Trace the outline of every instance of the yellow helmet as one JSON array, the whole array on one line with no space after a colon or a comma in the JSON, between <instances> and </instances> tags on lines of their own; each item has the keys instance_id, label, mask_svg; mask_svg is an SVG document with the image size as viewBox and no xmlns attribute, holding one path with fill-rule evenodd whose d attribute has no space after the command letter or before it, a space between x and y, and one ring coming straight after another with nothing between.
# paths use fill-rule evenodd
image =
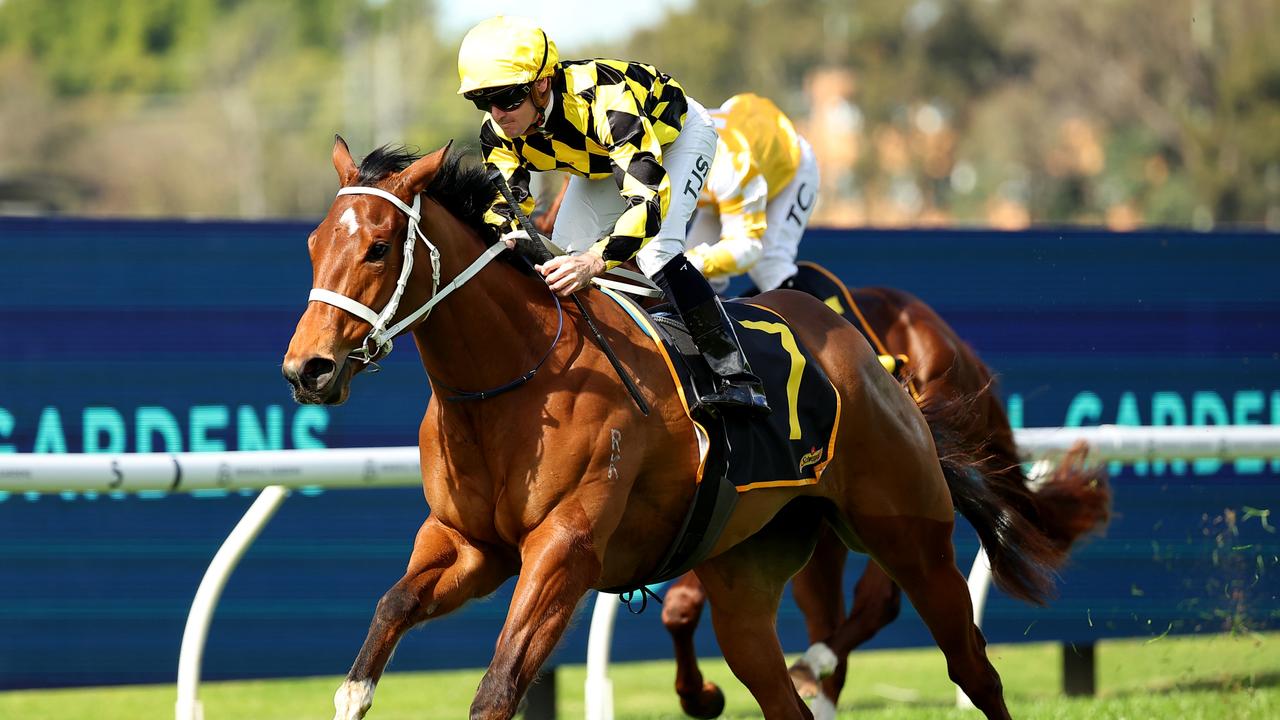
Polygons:
<instances>
[{"instance_id":1,"label":"yellow helmet","mask_svg":"<svg viewBox=\"0 0 1280 720\"><path fill-rule=\"evenodd\" d=\"M541 28L527 18L503 16L496 16L480 23L471 29L463 39L458 58L459 95L475 90L529 83L552 74L559 59L556 46Z\"/></svg>"}]
</instances>

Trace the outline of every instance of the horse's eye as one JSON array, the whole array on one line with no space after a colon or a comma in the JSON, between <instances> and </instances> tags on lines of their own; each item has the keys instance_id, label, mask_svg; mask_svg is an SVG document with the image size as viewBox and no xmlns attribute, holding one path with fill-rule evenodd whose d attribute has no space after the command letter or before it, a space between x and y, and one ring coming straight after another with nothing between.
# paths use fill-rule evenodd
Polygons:
<instances>
[{"instance_id":1,"label":"horse's eye","mask_svg":"<svg viewBox=\"0 0 1280 720\"><path fill-rule=\"evenodd\" d=\"M368 250L365 258L367 262L376 262L382 260L389 250L389 245L384 242L375 242Z\"/></svg>"}]
</instances>

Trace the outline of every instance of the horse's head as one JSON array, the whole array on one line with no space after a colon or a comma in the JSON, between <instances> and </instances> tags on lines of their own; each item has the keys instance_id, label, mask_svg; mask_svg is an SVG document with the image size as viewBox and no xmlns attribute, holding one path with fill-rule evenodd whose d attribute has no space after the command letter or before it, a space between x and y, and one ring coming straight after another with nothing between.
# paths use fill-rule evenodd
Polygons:
<instances>
[{"instance_id":1,"label":"horse's head","mask_svg":"<svg viewBox=\"0 0 1280 720\"><path fill-rule=\"evenodd\" d=\"M425 289L438 285L439 255L418 227L420 197L445 160L448 146L419 159L405 152L381 148L357 167L345 142L338 136L333 149L333 159L342 187L323 220L307 239L314 274L311 300L299 321L281 367L299 403L338 404L346 400L352 376L390 350L390 337L402 329L395 322L412 311ZM430 261L412 262L420 239L430 252Z\"/></svg>"}]
</instances>

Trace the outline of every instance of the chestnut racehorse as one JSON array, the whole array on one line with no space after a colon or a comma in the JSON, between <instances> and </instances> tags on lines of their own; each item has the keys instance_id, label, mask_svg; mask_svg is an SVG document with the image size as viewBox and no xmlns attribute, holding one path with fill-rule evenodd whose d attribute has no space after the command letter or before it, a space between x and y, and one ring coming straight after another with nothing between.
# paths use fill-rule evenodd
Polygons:
<instances>
[{"instance_id":1,"label":"chestnut racehorse","mask_svg":"<svg viewBox=\"0 0 1280 720\"><path fill-rule=\"evenodd\" d=\"M335 699L337 719L363 718L396 644L409 629L495 591L507 578L518 576L504 626L470 709L470 718L510 718L588 590L646 584L676 536L695 490L699 455L695 431L666 362L639 326L613 301L595 290L579 294L652 410L645 415L629 395L573 305L562 306L522 257L485 263L505 250L482 220L495 195L483 169L465 166L445 148L424 157L382 147L357 165L339 137L332 152L342 189L309 241L314 289L284 358L283 371L299 402L337 404L347 399L353 375L388 352L391 335L411 332L433 390L418 434L427 516L416 536L405 574L378 601L368 635ZM924 619L947 659L949 675L989 718L1009 718L998 673L988 660L952 546L953 504L945 474L969 477L979 466L958 447L937 446L918 407L885 371L859 331L810 295L782 290L758 296L752 302L780 315L830 379L842 407L832 456L818 483L761 488L742 494L715 547L697 569L713 609L715 631L727 662L770 719L813 717L791 683L774 624L784 584L808 561L825 521L846 546L866 552L895 579ZM988 511L970 517L994 559L1010 559L1033 598L1047 593L1050 544L1012 505L971 480Z\"/></svg>"},{"instance_id":2,"label":"chestnut racehorse","mask_svg":"<svg viewBox=\"0 0 1280 720\"><path fill-rule=\"evenodd\" d=\"M1046 559L1055 570L1063 564L1074 541L1107 522L1111 495L1104 468L1085 468L1083 446L1075 449L1059 463L1052 475L1030 487L1017 452L1008 418L993 388L993 374L980 358L932 308L911 294L892 288L872 287L850 290L829 272L810 263L801 263L802 273L815 272L826 277L837 290L835 307L864 329L879 353L909 357L907 380L935 434L942 433L963 438L966 445L981 448L980 463L989 487L1043 529L1056 551ZM854 589L851 611L845 615L843 583L847 549L835 534L825 531L807 565L793 578L793 596L806 621L810 641L816 644L790 669L798 690L804 698L821 695L812 707L816 717L834 717L835 705L846 679L846 655L896 618L901 604L899 587L877 563L869 562ZM698 668L693 638L705 598L695 572L681 577L665 594L662 618L673 639L677 664L676 689L685 712L695 718L715 718L723 711L724 698L720 688L704 680ZM1017 596L1026 597L1016 586L1004 588ZM995 572L997 583L1004 587L1002 572ZM819 686L818 674L828 675Z\"/></svg>"}]
</instances>

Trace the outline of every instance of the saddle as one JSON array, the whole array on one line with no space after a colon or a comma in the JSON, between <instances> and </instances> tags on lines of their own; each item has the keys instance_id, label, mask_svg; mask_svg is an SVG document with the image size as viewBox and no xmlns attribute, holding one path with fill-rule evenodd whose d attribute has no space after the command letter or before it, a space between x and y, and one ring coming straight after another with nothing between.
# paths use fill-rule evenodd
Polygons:
<instances>
[{"instance_id":1,"label":"saddle","mask_svg":"<svg viewBox=\"0 0 1280 720\"><path fill-rule=\"evenodd\" d=\"M696 414L688 410L701 390L714 387L715 378L676 312L660 306L647 313L632 300L606 288L600 288L632 317L665 357L699 441L701 463L695 494L680 532L648 585L677 577L701 562L715 545L741 493L760 488L815 484L833 455L839 420L839 398L828 377L781 316L762 306L737 301L724 303L727 313L737 325L737 334L752 367L764 383L765 393L774 412L762 419L736 413Z\"/></svg>"}]
</instances>

